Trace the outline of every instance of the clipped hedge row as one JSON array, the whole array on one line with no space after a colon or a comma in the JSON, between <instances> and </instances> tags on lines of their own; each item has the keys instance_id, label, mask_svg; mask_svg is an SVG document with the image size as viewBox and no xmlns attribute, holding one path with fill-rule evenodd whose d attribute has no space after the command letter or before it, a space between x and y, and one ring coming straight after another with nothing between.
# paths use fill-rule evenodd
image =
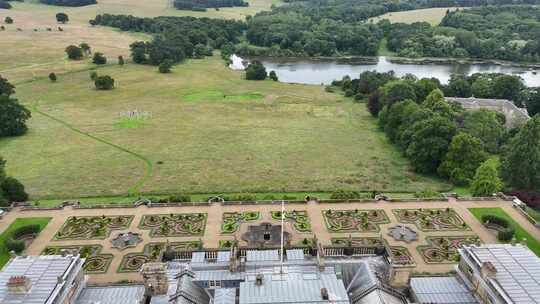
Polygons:
<instances>
[{"instance_id":1,"label":"clipped hedge row","mask_svg":"<svg viewBox=\"0 0 540 304\"><path fill-rule=\"evenodd\" d=\"M492 224L498 226L498 230L497 239L502 242L506 242L511 241L515 234L515 228L511 225L509 221L504 218L494 215L486 214L481 217L483 224Z\"/></svg>"},{"instance_id":2,"label":"clipped hedge row","mask_svg":"<svg viewBox=\"0 0 540 304\"><path fill-rule=\"evenodd\" d=\"M14 251L18 253L22 252L25 248L25 242L22 240L18 240L21 236L32 234L36 234L40 232L40 225L31 224L33 225L28 225L20 227L14 230L6 237L4 242L6 247L9 251Z\"/></svg>"}]
</instances>

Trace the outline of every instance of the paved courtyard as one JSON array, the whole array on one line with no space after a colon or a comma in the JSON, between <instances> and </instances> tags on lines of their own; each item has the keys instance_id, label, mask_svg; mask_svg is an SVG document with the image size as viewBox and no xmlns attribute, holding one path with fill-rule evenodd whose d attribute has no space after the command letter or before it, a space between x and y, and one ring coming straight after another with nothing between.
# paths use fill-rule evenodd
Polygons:
<instances>
[{"instance_id":1,"label":"paved courtyard","mask_svg":"<svg viewBox=\"0 0 540 304\"><path fill-rule=\"evenodd\" d=\"M222 205L217 203L209 206L166 207L152 208L145 206L134 208L89 209L76 209L69 207L59 210L46 211L42 210L22 211L18 209L8 213L0 221L0 232L5 230L16 218L33 217L52 217L51 221L31 244L25 253L31 255L39 255L48 246L102 245L101 254L112 255L112 261L106 273L90 275L91 282L97 283L114 282L125 280L141 280L138 272L118 272L123 257L128 254L142 253L146 244L171 242L202 241L205 248L218 248L220 240L240 240L242 234L248 230L248 226L264 222L279 223L272 218L271 211L281 211L281 205ZM286 204L286 211L307 211L312 232L298 232L291 222L287 222L285 230L290 233L291 243L296 244L306 238L312 238L314 234L323 244L331 245L331 238L366 237L383 237L390 246L406 247L416 265L415 272L446 272L452 269L453 263L426 263L417 249L418 246L427 245L426 237L451 237L478 236L482 243L496 243L495 233L488 230L466 209L471 208L500 207L526 230L540 241L540 231L529 222L507 201L458 201L451 199L447 201L433 202L384 202L324 203L310 202L306 204ZM124 229L113 230L102 239L63 239L63 234L58 237L58 232L70 217L96 216L101 218L104 214L108 217L121 216L133 216L132 220L126 226L118 225ZM207 213L206 226L200 236L184 236L176 234L167 237L159 236L169 232L170 227L156 226L157 230L141 229L140 225L142 217L154 215L194 214ZM430 229L421 229L414 223L400 223L395 213L396 209L414 209L416 208L435 208L445 210L450 207L466 224L466 228L450 230L442 228L427 221ZM366 232L330 232L325 223L325 212L330 209L333 213L339 210L348 210L357 212L366 210L369 215L374 210L383 210L387 218L383 223L373 228L365 221ZM222 233L223 213L228 212L248 212L259 212L260 217L242 223L234 233ZM112 247L111 241L119 232L129 232L137 233L142 237L142 241L121 251ZM387 234L389 228L399 224L410 228L417 233L417 239L409 243L392 237ZM181 227L190 230L192 226ZM196 215L204 222L202 216Z\"/></svg>"}]
</instances>

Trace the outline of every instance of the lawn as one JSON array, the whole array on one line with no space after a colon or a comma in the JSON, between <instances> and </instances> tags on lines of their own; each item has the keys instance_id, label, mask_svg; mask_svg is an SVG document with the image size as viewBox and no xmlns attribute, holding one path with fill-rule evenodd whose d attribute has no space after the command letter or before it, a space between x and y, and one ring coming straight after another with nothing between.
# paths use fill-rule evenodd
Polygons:
<instances>
[{"instance_id":1,"label":"lawn","mask_svg":"<svg viewBox=\"0 0 540 304\"><path fill-rule=\"evenodd\" d=\"M10 224L10 225L0 236L0 269L6 264L10 257L8 250L4 246L4 240L6 236L14 230L22 226L33 224L36 224L40 226L41 230L47 225L51 218L44 218L38 217L40 218L18 218Z\"/></svg>"},{"instance_id":2,"label":"lawn","mask_svg":"<svg viewBox=\"0 0 540 304\"><path fill-rule=\"evenodd\" d=\"M515 228L515 236L518 241L522 240L523 238L527 238L527 246L538 256L540 256L540 243L531 235L525 230L505 212L500 208L469 208L469 210L480 222L482 215L489 214L495 215L507 219Z\"/></svg>"},{"instance_id":3,"label":"lawn","mask_svg":"<svg viewBox=\"0 0 540 304\"><path fill-rule=\"evenodd\" d=\"M393 23L405 23L410 24L416 22L427 22L433 25L438 25L442 19L445 15L447 10L454 10L457 8L430 8L426 9L422 9L406 11L396 12L392 12L376 17L371 18L368 20L375 22L375 23L381 20L386 19Z\"/></svg>"},{"instance_id":4,"label":"lawn","mask_svg":"<svg viewBox=\"0 0 540 304\"><path fill-rule=\"evenodd\" d=\"M414 174L407 160L387 140L363 105L336 94L325 92L323 87L264 81L260 82L243 80L243 72L229 70L217 56L203 60L192 60L175 67L172 74L159 74L154 67L128 64L123 67L113 65L98 69L99 74L109 74L116 80L117 88L112 91L95 91L86 71L59 76L57 84L44 79L18 84L16 96L33 110L29 133L25 136L0 141L0 154L8 161L7 170L22 180L33 197L72 197L149 192L220 193L237 192L329 192L342 189L412 192L427 189L448 190L449 186L439 180ZM124 113L136 110L146 115L142 123L126 124Z\"/></svg>"}]
</instances>

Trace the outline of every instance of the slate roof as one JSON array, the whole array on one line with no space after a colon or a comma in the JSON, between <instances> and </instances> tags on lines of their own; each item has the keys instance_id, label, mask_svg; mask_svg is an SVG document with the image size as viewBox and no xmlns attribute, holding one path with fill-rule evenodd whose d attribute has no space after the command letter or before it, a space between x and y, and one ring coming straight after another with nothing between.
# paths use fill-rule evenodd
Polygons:
<instances>
[{"instance_id":1,"label":"slate roof","mask_svg":"<svg viewBox=\"0 0 540 304\"><path fill-rule=\"evenodd\" d=\"M415 278L411 278L410 283L411 290L420 304L424 303L441 304L474 304L478 303L468 288L455 277L417 277Z\"/></svg>"},{"instance_id":2,"label":"slate roof","mask_svg":"<svg viewBox=\"0 0 540 304\"><path fill-rule=\"evenodd\" d=\"M83 290L75 302L75 304L93 304L97 303L102 304L118 304L120 298L124 304L139 304L144 295L145 289L144 285L124 285L122 286L94 287L88 287Z\"/></svg>"},{"instance_id":3,"label":"slate roof","mask_svg":"<svg viewBox=\"0 0 540 304\"><path fill-rule=\"evenodd\" d=\"M509 298L513 303L520 304L540 304L540 259L531 250L524 246L519 244L514 245L508 244L489 244L491 245L473 246L464 246L462 251L475 261L478 270L484 262L491 262L496 270L495 278L488 278L487 280L501 296Z\"/></svg>"},{"instance_id":4,"label":"slate roof","mask_svg":"<svg viewBox=\"0 0 540 304\"><path fill-rule=\"evenodd\" d=\"M14 258L4 267L0 273L0 303L5 304L41 304L53 299L57 296L62 297L59 293L65 282L58 283L58 277L66 278L74 272L78 272L82 266L84 260L76 256L69 255L64 257L59 255L51 255L47 256L29 256L25 257L19 256ZM6 284L11 276L25 276L31 280L31 289L26 293L9 293Z\"/></svg>"}]
</instances>

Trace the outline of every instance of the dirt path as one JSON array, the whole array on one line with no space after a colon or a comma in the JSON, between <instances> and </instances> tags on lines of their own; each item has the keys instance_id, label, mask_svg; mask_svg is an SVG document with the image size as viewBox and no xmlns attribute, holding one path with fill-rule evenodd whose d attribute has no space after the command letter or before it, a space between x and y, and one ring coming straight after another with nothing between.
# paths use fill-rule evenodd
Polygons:
<instances>
[{"instance_id":1,"label":"dirt path","mask_svg":"<svg viewBox=\"0 0 540 304\"><path fill-rule=\"evenodd\" d=\"M41 253L46 246L97 244L104 246L101 253L109 253L115 255L107 273L91 275L91 282L116 282L122 280L139 281L140 277L138 273L120 273L116 272L124 255L128 253L142 252L145 244L152 242L202 240L205 247L210 248L217 248L220 240L240 239L241 234L246 231L248 225L243 224L235 234L231 235L221 234L222 212L261 211L261 219L252 223L269 222L277 222L271 219L270 212L281 210L281 205L233 205L223 206L219 204L207 206L166 207L152 208L145 206L134 208L92 209L74 209L68 206L62 210L46 211L21 211L17 209L5 215L0 222L0 231L5 230L14 219L22 217L52 217L51 221L28 248L26 254L36 255ZM481 207L499 207L503 209L527 231L540 241L540 231L529 222L506 201L492 201L476 202L451 200L440 202L396 202L324 204L313 202L306 204L290 204L286 205L286 210L307 210L312 226L312 234L296 233L289 222L285 225L286 230L291 233L293 244L314 234L325 244L330 244L331 238L336 237L374 237L383 236L391 246L402 246L407 248L418 266L413 271L420 272L446 272L452 270L453 264L426 264L417 250L416 246L427 244L425 240L426 236L452 236L477 235L485 243L496 243L496 238L494 233L486 229L467 209ZM105 240L78 240L50 241L69 216L99 216L104 215L133 215L134 218L128 229L122 231L130 231L142 234L143 241L135 247L121 251L111 247L110 239L120 231L113 231ZM397 241L387 235L388 228L399 223L391 209L420 208L453 208L463 219L472 230L466 231L439 231L425 232L420 230L413 224L405 224L418 232L418 240L409 244L402 241ZM204 237L178 237L160 238L150 237L149 230L144 230L137 228L143 215L152 214L187 213L203 212L209 213ZM380 233L329 233L325 225L322 212L327 209L338 210L371 209L383 209L390 220L389 224L380 225Z\"/></svg>"}]
</instances>

